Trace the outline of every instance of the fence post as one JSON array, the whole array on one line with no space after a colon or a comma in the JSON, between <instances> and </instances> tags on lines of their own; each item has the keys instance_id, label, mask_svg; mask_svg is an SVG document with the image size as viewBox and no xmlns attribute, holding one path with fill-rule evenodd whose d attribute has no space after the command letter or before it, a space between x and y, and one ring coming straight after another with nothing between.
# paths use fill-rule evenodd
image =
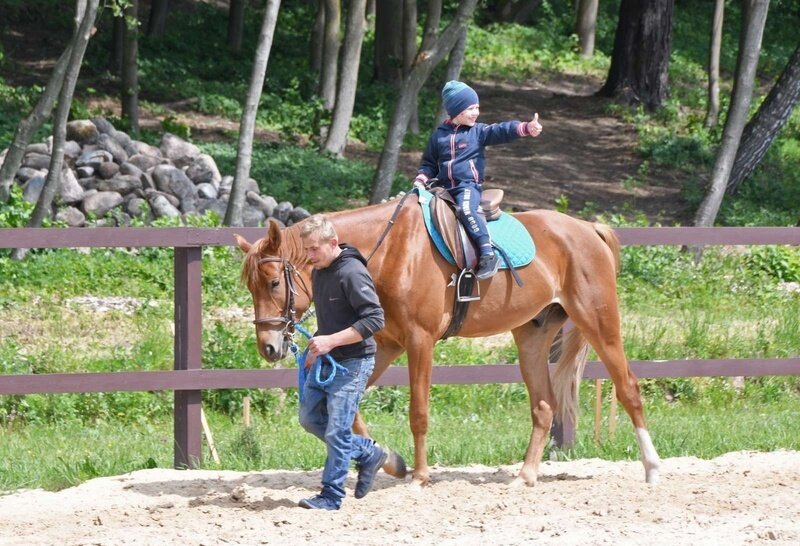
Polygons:
<instances>
[{"instance_id":1,"label":"fence post","mask_svg":"<svg viewBox=\"0 0 800 546\"><path fill-rule=\"evenodd\" d=\"M174 303L175 325L174 348L174 370L192 370L201 368L202 332L202 308L201 304L202 268L202 247L174 247ZM179 468L195 468L200 465L202 453L201 430L201 390L175 390L174 395L174 467Z\"/></svg>"}]
</instances>

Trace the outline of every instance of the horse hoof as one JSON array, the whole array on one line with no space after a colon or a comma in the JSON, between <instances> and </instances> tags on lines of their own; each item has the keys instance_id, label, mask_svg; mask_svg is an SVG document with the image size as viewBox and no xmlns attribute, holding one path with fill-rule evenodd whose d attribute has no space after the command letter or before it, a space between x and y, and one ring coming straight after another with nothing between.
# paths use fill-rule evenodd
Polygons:
<instances>
[{"instance_id":1,"label":"horse hoof","mask_svg":"<svg viewBox=\"0 0 800 546\"><path fill-rule=\"evenodd\" d=\"M390 451L386 461L382 467L385 473L399 479L404 479L407 473L407 467L403 457L396 452Z\"/></svg>"},{"instance_id":2,"label":"horse hoof","mask_svg":"<svg viewBox=\"0 0 800 546\"><path fill-rule=\"evenodd\" d=\"M657 485L660 481L660 473L658 469L653 469L646 473L646 483L652 485Z\"/></svg>"},{"instance_id":3,"label":"horse hoof","mask_svg":"<svg viewBox=\"0 0 800 546\"><path fill-rule=\"evenodd\" d=\"M520 489L528 487L532 487L536 485L537 481L536 479L526 479L518 475L509 485L509 487L515 489Z\"/></svg>"}]
</instances>

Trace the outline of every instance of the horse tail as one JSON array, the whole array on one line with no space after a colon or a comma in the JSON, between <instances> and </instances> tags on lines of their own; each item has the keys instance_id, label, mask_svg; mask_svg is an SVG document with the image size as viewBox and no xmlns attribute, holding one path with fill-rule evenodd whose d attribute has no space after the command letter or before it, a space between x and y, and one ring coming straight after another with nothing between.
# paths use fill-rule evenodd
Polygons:
<instances>
[{"instance_id":1,"label":"horse tail","mask_svg":"<svg viewBox=\"0 0 800 546\"><path fill-rule=\"evenodd\" d=\"M578 328L572 328L561 339L560 353L553 376L552 385L558 408L556 418L561 424L568 420L573 423L577 423L577 411L579 388L580 382L583 375L588 356L589 346L587 340Z\"/></svg>"},{"instance_id":2,"label":"horse tail","mask_svg":"<svg viewBox=\"0 0 800 546\"><path fill-rule=\"evenodd\" d=\"M599 223L593 224L595 231L598 235L604 241L611 251L614 258L615 268L615 272L619 274L620 268L620 247L621 247L619 239L614 230L610 226Z\"/></svg>"},{"instance_id":3,"label":"horse tail","mask_svg":"<svg viewBox=\"0 0 800 546\"><path fill-rule=\"evenodd\" d=\"M568 418L575 424L577 420L577 410L579 387L584 371L588 356L589 348L588 342L578 328L573 328L563 336L561 342L560 355L558 359L552 382L558 408L557 419L563 424ZM592 226L597 234L608 247L612 254L614 260L615 274L620 271L620 244L619 239L614 230L606 224L594 223Z\"/></svg>"}]
</instances>

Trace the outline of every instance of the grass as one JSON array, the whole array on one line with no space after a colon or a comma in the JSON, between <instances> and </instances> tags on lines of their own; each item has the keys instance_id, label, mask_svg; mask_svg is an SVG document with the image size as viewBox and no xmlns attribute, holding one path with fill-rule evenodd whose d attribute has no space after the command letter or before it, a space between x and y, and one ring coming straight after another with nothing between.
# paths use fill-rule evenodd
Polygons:
<instances>
[{"instance_id":1,"label":"grass","mask_svg":"<svg viewBox=\"0 0 800 546\"><path fill-rule=\"evenodd\" d=\"M33 251L24 262L12 262L0 253L0 374L169 369L172 364L172 254L170 249ZM709 249L699 267L673 247L625 247L619 285L626 353L632 359L795 357L800 353L800 294L788 290L789 283L800 281L800 253L796 248L768 247ZM0 396L0 489L67 487L93 477L172 465L171 392ZM255 144L252 175L265 193L315 212L363 204L370 187L372 169L358 162L333 158L293 142L312 141L320 128L309 121L321 114L312 79L307 76L305 42L294 38L295 28L310 28L311 14L304 8L282 9L275 42L282 45L271 59L257 125L279 133L279 142ZM670 378L641 380L651 432L660 455L712 457L731 450L800 449L796 426L800 387L798 377L748 378L740 391L724 378ZM227 52L215 9L204 3L176 22L163 42L141 40L141 103L160 117L165 130L192 135L162 102L188 99L198 112L237 121L259 22L255 13L248 21L242 54ZM705 107L704 72L709 8L703 3L683 3L676 7L670 77L672 96L656 114L615 106L612 112L638 127L641 157L650 169L676 168L688 182L684 191L689 202L699 202L704 181L711 167L722 130L701 127ZM475 24L471 29L463 77L470 80L520 81L566 73L605 76L619 3L601 3L596 57L588 61L577 56L568 3L542 3L542 21L533 26ZM444 465L517 463L521 460L531 431L527 394L523 385L433 386L429 462ZM202 397L226 469L320 468L324 457L322 445L297 425L295 390L207 390ZM250 294L238 283L239 251L212 247L203 255L204 368L256 368L264 365L253 347L252 326L235 311L251 312ZM800 111L796 111L761 165L735 198L726 197L718 219L721 225L794 225L800 212ZM407 426L408 388L388 387L370 391L361 406L375 436L410 457L413 443ZM638 451L628 418L621 414L616 437L593 443L593 385L584 384L577 446L560 457L638 458ZM394 90L365 82L359 89L350 136L380 150L393 105ZM797 43L791 34L795 12L778 15L777 2L767 22L759 73L764 93ZM508 337L489 341L452 340L436 345L435 362L469 364L514 362L518 356ZM85 106L109 87L104 69L110 36L102 26L89 49L86 76L73 109L76 116L110 115ZM38 96L37 89L11 86L0 77L0 149L10 142L19 112L28 111ZM738 29L738 6L731 5L726 16L722 65L725 78L732 74ZM84 295L134 298L135 310L97 313L75 302ZM198 144L229 174L235 169L235 147L232 138ZM421 120L434 117L441 69L421 92ZM18 202L0 209L0 225L21 225L31 210ZM252 397L254 425L246 431L240 423L243 395ZM427 138L408 135L406 146L420 148ZM363 62L361 82L369 81L372 66ZM629 184L647 184L646 172ZM144 133L143 140L157 142L158 134ZM215 468L206 452L206 468Z\"/></svg>"},{"instance_id":2,"label":"grass","mask_svg":"<svg viewBox=\"0 0 800 546\"><path fill-rule=\"evenodd\" d=\"M141 423L63 421L56 424L39 424L16 428L0 428L0 489L7 491L22 488L62 489L98 476L116 475L141 469L172 466L172 421L167 415ZM650 399L645 409L655 446L662 457L693 456L709 459L734 450L800 449L796 426L798 396L768 401L734 393L724 400L687 402ZM530 435L529 410L521 384L481 386L437 386L433 391L460 399L459 406L432 403L428 447L429 465L456 466L474 464L499 465L520 463ZM208 411L209 421L222 464L215 465L204 442L204 468L252 471L267 469L317 470L324 464L324 447L316 438L304 432L296 422L296 396L290 391L286 405L281 411L254 414L251 427L246 429L239 418ZM604 409L602 442L594 443L593 385L583 384L577 443L572 450L558 453L558 457L572 459L598 457L609 460L636 460L640 455L630 421L624 413L618 414L615 438L608 438L608 405ZM413 442L403 407L392 411L376 411L370 400L386 388L369 391L363 409L375 438L413 460ZM717 389L726 389L727 380L718 380Z\"/></svg>"}]
</instances>

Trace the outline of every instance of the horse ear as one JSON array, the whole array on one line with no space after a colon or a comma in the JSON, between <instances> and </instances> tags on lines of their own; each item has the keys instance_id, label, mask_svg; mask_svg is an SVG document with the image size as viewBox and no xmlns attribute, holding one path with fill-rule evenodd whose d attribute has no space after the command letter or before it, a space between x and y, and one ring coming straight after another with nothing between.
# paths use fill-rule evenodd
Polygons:
<instances>
[{"instance_id":1,"label":"horse ear","mask_svg":"<svg viewBox=\"0 0 800 546\"><path fill-rule=\"evenodd\" d=\"M240 235L234 233L233 235L240 249L246 254L248 253L252 245Z\"/></svg>"},{"instance_id":2,"label":"horse ear","mask_svg":"<svg viewBox=\"0 0 800 546\"><path fill-rule=\"evenodd\" d=\"M264 253L270 255L278 255L282 240L282 236L280 226L277 222L270 218L267 235L264 240L266 244L264 247Z\"/></svg>"}]
</instances>

